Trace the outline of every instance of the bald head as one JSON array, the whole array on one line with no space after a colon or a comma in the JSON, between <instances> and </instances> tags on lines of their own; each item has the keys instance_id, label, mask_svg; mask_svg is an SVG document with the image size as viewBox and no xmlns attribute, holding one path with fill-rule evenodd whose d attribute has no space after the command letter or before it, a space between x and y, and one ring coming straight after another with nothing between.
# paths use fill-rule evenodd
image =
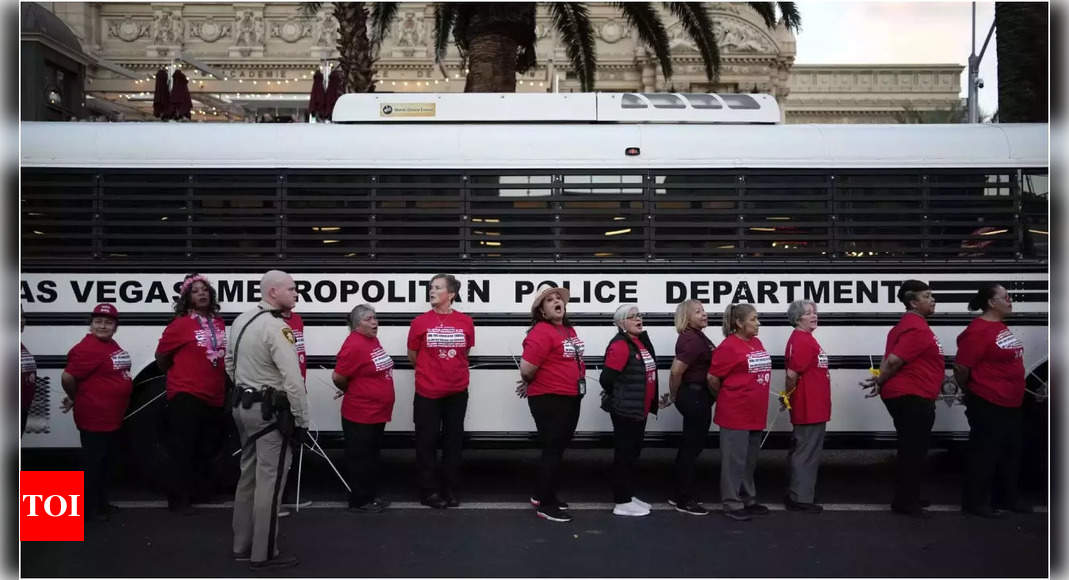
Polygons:
<instances>
[{"instance_id":1,"label":"bald head","mask_svg":"<svg viewBox=\"0 0 1069 580\"><path fill-rule=\"evenodd\" d=\"M276 308L286 311L292 310L296 304L297 296L294 279L288 274L279 270L270 270L263 275L260 285L261 291L264 301Z\"/></svg>"}]
</instances>

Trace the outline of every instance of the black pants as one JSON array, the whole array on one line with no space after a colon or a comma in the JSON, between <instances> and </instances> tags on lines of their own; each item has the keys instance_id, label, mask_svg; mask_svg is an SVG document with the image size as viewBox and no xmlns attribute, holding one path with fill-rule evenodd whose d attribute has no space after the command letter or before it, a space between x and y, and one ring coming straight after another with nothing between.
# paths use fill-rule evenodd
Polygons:
<instances>
[{"instance_id":1,"label":"black pants","mask_svg":"<svg viewBox=\"0 0 1069 580\"><path fill-rule=\"evenodd\" d=\"M997 499L999 504L1011 506L1019 501L1018 480L1022 447L1022 408L1010 408L996 405L970 392L965 396L966 412L970 427L966 472L963 488L962 506L967 509L983 509L992 505L993 499ZM993 491L999 496L993 498Z\"/></svg>"},{"instance_id":2,"label":"black pants","mask_svg":"<svg viewBox=\"0 0 1069 580\"><path fill-rule=\"evenodd\" d=\"M680 385L675 402L676 408L683 417L682 431L674 467L676 483L675 498L677 502L685 503L689 500L696 500L694 492L695 468L696 461L705 446L712 419L712 407L714 400L706 384L688 383Z\"/></svg>"},{"instance_id":3,"label":"black pants","mask_svg":"<svg viewBox=\"0 0 1069 580\"><path fill-rule=\"evenodd\" d=\"M436 399L415 395L413 413L415 432L416 460L418 471L418 483L422 498L439 491L446 495L451 494L457 489L459 481L464 431L464 423L469 393L465 391ZM437 474L437 450L441 438L442 450L441 475Z\"/></svg>"},{"instance_id":4,"label":"black pants","mask_svg":"<svg viewBox=\"0 0 1069 580\"><path fill-rule=\"evenodd\" d=\"M571 441L578 422L581 398L576 396L545 394L528 397L528 404L539 434L539 441L542 448L542 452L537 479L536 497L544 507L555 507L560 500L557 494L559 486L559 474L564 452Z\"/></svg>"},{"instance_id":5,"label":"black pants","mask_svg":"<svg viewBox=\"0 0 1069 580\"><path fill-rule=\"evenodd\" d=\"M385 423L369 424L358 423L342 418L343 431L345 442L345 454L352 492L349 501L349 507L359 507L377 497L377 492L380 452L385 427Z\"/></svg>"},{"instance_id":6,"label":"black pants","mask_svg":"<svg viewBox=\"0 0 1069 580\"><path fill-rule=\"evenodd\" d=\"M906 395L884 400L897 432L897 459L894 498L891 505L896 509L906 511L915 511L920 509L922 484L926 459L930 442L931 429L934 423L935 411L934 401L913 395Z\"/></svg>"},{"instance_id":7,"label":"black pants","mask_svg":"<svg viewBox=\"0 0 1069 580\"><path fill-rule=\"evenodd\" d=\"M100 432L80 430L82 467L84 472L85 514L90 515L103 512L106 508L108 501L108 492L111 468L115 459L117 450L118 431Z\"/></svg>"},{"instance_id":8,"label":"black pants","mask_svg":"<svg viewBox=\"0 0 1069 580\"><path fill-rule=\"evenodd\" d=\"M194 501L208 500L214 490L213 461L221 443L224 414L222 407L215 407L190 393L179 393L167 402L168 424L168 450L171 457L172 473L170 479L172 485L169 499L172 507L182 507Z\"/></svg>"},{"instance_id":9,"label":"black pants","mask_svg":"<svg viewBox=\"0 0 1069 580\"><path fill-rule=\"evenodd\" d=\"M621 416L614 413L611 415L614 431L614 456L612 474L613 501L618 504L629 503L634 495L634 469L642 448L646 423L645 419L640 420Z\"/></svg>"}]
</instances>

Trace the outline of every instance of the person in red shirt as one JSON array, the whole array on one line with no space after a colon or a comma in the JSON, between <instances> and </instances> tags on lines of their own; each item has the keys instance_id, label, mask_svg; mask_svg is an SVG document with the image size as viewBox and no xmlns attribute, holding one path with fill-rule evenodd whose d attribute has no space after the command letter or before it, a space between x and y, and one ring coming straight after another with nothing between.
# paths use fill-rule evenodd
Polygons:
<instances>
[{"instance_id":1,"label":"person in red shirt","mask_svg":"<svg viewBox=\"0 0 1069 580\"><path fill-rule=\"evenodd\" d=\"M351 311L348 322L350 332L337 355L335 368L332 375L333 383L344 393L341 408L343 433L345 441L345 454L351 479L350 512L378 513L388 508L389 502L377 496L379 458L385 425L392 417L395 395L392 373L394 363L377 338L378 325L375 310L367 304L360 304Z\"/></svg>"},{"instance_id":2,"label":"person in red shirt","mask_svg":"<svg viewBox=\"0 0 1069 580\"><path fill-rule=\"evenodd\" d=\"M61 375L61 384L68 397L62 403L63 413L73 409L75 423L80 432L85 497L84 516L89 521L105 521L116 508L108 502L108 471L116 451L117 434L128 406L132 391L131 364L130 356L113 338L118 325L118 312L114 305L102 302L93 309L90 319L89 333L67 353L67 365Z\"/></svg>"},{"instance_id":3,"label":"person in red shirt","mask_svg":"<svg viewBox=\"0 0 1069 580\"><path fill-rule=\"evenodd\" d=\"M36 360L27 348L20 341L20 366L21 386L20 395L21 417L21 429L20 433L24 433L27 425L29 414L36 390L36 378L37 372ZM25 317L20 305L20 332L24 331L25 327Z\"/></svg>"},{"instance_id":4,"label":"person in red shirt","mask_svg":"<svg viewBox=\"0 0 1069 580\"><path fill-rule=\"evenodd\" d=\"M761 432L766 428L769 400L769 387L771 371L771 357L757 337L760 325L756 309L751 304L731 304L725 310L722 327L725 338L713 353L707 377L708 386L717 401L714 420L720 428L721 468L720 475L720 488L724 516L739 521L745 521L756 515L768 515L768 507L757 503L754 474L761 442Z\"/></svg>"},{"instance_id":5,"label":"person in red shirt","mask_svg":"<svg viewBox=\"0 0 1069 580\"><path fill-rule=\"evenodd\" d=\"M1005 512L993 506L992 490L996 481L1000 484L1002 496L998 504L1017 512L1030 513L1033 508L1020 499L1018 489L1023 428L1021 407L1025 392L1025 371L1023 363L1023 345L1003 321L1012 314L1012 298L1001 284L986 284L980 288L968 304L969 311L982 311L957 338L957 351L954 362L955 381L965 389L966 415L970 425L969 446L963 490L962 510L967 513L990 518L1001 517Z\"/></svg>"},{"instance_id":6,"label":"person in red shirt","mask_svg":"<svg viewBox=\"0 0 1069 580\"><path fill-rule=\"evenodd\" d=\"M816 485L826 427L831 415L830 375L827 356L813 335L818 325L817 305L809 300L796 300L788 306L787 319L794 328L785 347L786 377L786 392L790 393L790 415L793 426L792 441L787 460L789 469L789 488L784 502L787 510L809 513L820 513L823 507L814 503Z\"/></svg>"},{"instance_id":7,"label":"person in red shirt","mask_svg":"<svg viewBox=\"0 0 1069 580\"><path fill-rule=\"evenodd\" d=\"M223 408L226 385L224 358L226 350L226 333L215 291L204 276L194 273L186 276L180 287L179 296L174 306L175 318L168 324L159 340L155 355L158 366L167 373L166 390L169 433L167 442L172 465L171 488L168 494L168 506L171 511L188 515L195 513L191 503L209 499L213 490L212 460L220 445L225 414Z\"/></svg>"},{"instance_id":8,"label":"person in red shirt","mask_svg":"<svg viewBox=\"0 0 1069 580\"><path fill-rule=\"evenodd\" d=\"M678 336L675 347L675 357L672 363L669 376L670 398L683 418L682 432L674 465L676 484L675 497L669 498L668 503L681 513L700 516L707 515L708 511L694 494L695 465L697 458L705 446L712 420L712 408L716 400L709 390L706 379L715 345L703 331L708 325L708 317L701 302L690 298L676 307L674 322Z\"/></svg>"},{"instance_id":9,"label":"person in red shirt","mask_svg":"<svg viewBox=\"0 0 1069 580\"><path fill-rule=\"evenodd\" d=\"M438 274L430 280L429 296L432 309L414 319L410 326L407 342L408 358L415 370L415 390L413 408L417 468L421 504L437 509L460 506L456 492L459 481L465 418L468 400L469 370L468 353L474 345L474 326L471 317L452 308L460 288L460 282L450 274ZM437 473L437 451L439 436L442 442L441 475Z\"/></svg>"},{"instance_id":10,"label":"person in red shirt","mask_svg":"<svg viewBox=\"0 0 1069 580\"><path fill-rule=\"evenodd\" d=\"M568 319L566 310L570 292L565 288L548 287L538 293L531 305L531 325L523 342L523 350L519 364L521 379L517 388L518 397L527 398L530 411L535 422L542 451L535 493L530 499L538 517L556 522L567 522L573 519L567 511L568 505L558 498L559 474L564 452L571 440L578 422L581 399L586 390L585 367L582 359L585 346Z\"/></svg>"},{"instance_id":11,"label":"person in red shirt","mask_svg":"<svg viewBox=\"0 0 1069 580\"><path fill-rule=\"evenodd\" d=\"M670 404L668 392L658 403L658 379L654 348L644 328L641 314L636 305L621 305L615 312L613 320L619 332L609 341L604 358L604 367L600 375L600 382L603 388L601 408L610 413L614 431L614 458L612 471L614 515L625 516L644 516L650 513L650 504L634 496L634 466L640 454L648 415Z\"/></svg>"},{"instance_id":12,"label":"person in red shirt","mask_svg":"<svg viewBox=\"0 0 1069 580\"><path fill-rule=\"evenodd\" d=\"M931 514L924 509L921 493L925 465L935 413L934 405L945 377L945 363L942 345L927 323L927 319L935 310L936 302L928 285L922 281L910 279L903 282L897 294L907 311L888 334L885 351L878 374L862 382L862 388L872 389L865 397L881 396L892 418L897 434L897 457L894 498L890 506L893 512L913 517L928 518Z\"/></svg>"}]
</instances>

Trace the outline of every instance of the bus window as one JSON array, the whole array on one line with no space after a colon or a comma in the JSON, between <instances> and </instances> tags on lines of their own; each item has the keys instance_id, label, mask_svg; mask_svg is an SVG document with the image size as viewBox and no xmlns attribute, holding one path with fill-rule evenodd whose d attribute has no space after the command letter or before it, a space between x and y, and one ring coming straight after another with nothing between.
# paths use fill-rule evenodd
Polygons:
<instances>
[{"instance_id":1,"label":"bus window","mask_svg":"<svg viewBox=\"0 0 1069 580\"><path fill-rule=\"evenodd\" d=\"M373 176L368 174L345 172L293 171L286 177L285 218L286 253L290 256L368 258L373 251L370 222Z\"/></svg>"},{"instance_id":2,"label":"bus window","mask_svg":"<svg viewBox=\"0 0 1069 580\"><path fill-rule=\"evenodd\" d=\"M375 219L375 253L384 256L420 256L438 254L457 256L463 252L463 228L465 224L462 218L464 204L461 187L462 182L461 175L453 173L444 174L405 173L403 174L379 174L373 208Z\"/></svg>"},{"instance_id":3,"label":"bus window","mask_svg":"<svg viewBox=\"0 0 1069 580\"><path fill-rule=\"evenodd\" d=\"M1033 259L1048 260L1049 223L1048 219L1049 189L1049 179L1047 173L1022 172L1020 188L1022 199L1022 222L1024 246L1022 252L1025 258Z\"/></svg>"},{"instance_id":4,"label":"bus window","mask_svg":"<svg viewBox=\"0 0 1069 580\"><path fill-rule=\"evenodd\" d=\"M1017 235L1015 202L1011 193L1010 174L955 170L931 171L928 176L928 253L940 257L975 257L980 256L1014 258L1017 246Z\"/></svg>"},{"instance_id":5,"label":"bus window","mask_svg":"<svg viewBox=\"0 0 1069 580\"><path fill-rule=\"evenodd\" d=\"M191 188L188 173L180 171L160 172L128 172L103 174L100 181L100 210L102 229L100 241L102 255L109 257L173 256L184 257L191 248L187 247L187 217L190 212Z\"/></svg>"},{"instance_id":6,"label":"bus window","mask_svg":"<svg viewBox=\"0 0 1069 580\"><path fill-rule=\"evenodd\" d=\"M924 253L925 216L922 175L914 172L904 172L842 171L836 173L836 182L834 212L838 219L836 234L840 256L853 259L886 258L922 258Z\"/></svg>"},{"instance_id":7,"label":"bus window","mask_svg":"<svg viewBox=\"0 0 1069 580\"><path fill-rule=\"evenodd\" d=\"M527 257L551 258L556 251L554 209L549 201L557 186L551 173L504 174L500 172L471 172L469 177L470 239L468 250L472 258Z\"/></svg>"},{"instance_id":8,"label":"bus window","mask_svg":"<svg viewBox=\"0 0 1069 580\"><path fill-rule=\"evenodd\" d=\"M215 172L192 175L192 224L191 251L194 256L215 256L276 257L281 248L278 232L280 209L278 202L278 175L272 172L254 173Z\"/></svg>"},{"instance_id":9,"label":"bus window","mask_svg":"<svg viewBox=\"0 0 1069 580\"><path fill-rule=\"evenodd\" d=\"M776 172L767 174L757 173L745 175L741 182L743 189L741 214L743 226L745 255L753 257L767 256L820 258L830 253L830 205L830 176L823 172L803 173Z\"/></svg>"},{"instance_id":10,"label":"bus window","mask_svg":"<svg viewBox=\"0 0 1069 580\"><path fill-rule=\"evenodd\" d=\"M655 230L652 251L658 257L700 258L733 257L739 250L740 226L737 219L739 207L738 175L732 171L711 171L705 172L675 170L656 173L653 177L655 185L653 224Z\"/></svg>"},{"instance_id":11,"label":"bus window","mask_svg":"<svg viewBox=\"0 0 1069 580\"><path fill-rule=\"evenodd\" d=\"M94 191L96 187L95 173L88 171L73 171L49 169L22 169L21 174L21 254L23 258L64 258L87 259L93 256Z\"/></svg>"}]
</instances>

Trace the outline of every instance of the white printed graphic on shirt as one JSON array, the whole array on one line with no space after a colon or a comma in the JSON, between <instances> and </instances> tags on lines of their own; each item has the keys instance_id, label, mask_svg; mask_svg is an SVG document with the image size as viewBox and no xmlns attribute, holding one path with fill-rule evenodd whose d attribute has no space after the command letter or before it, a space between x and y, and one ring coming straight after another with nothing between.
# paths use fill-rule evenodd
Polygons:
<instances>
[{"instance_id":1,"label":"white printed graphic on shirt","mask_svg":"<svg viewBox=\"0 0 1069 580\"><path fill-rule=\"evenodd\" d=\"M1023 345L1017 337L1008 329L1004 329L996 336L996 344L1000 349L1007 350L1014 350L1016 358L1023 358Z\"/></svg>"},{"instance_id":2,"label":"white printed graphic on shirt","mask_svg":"<svg viewBox=\"0 0 1069 580\"><path fill-rule=\"evenodd\" d=\"M306 361L306 354L305 343L302 330L293 330L293 334L294 334L296 351L298 355L299 363L303 365Z\"/></svg>"},{"instance_id":3,"label":"white printed graphic on shirt","mask_svg":"<svg viewBox=\"0 0 1069 580\"><path fill-rule=\"evenodd\" d=\"M440 326L428 330L425 336L425 346L428 348L439 348L438 358L449 359L453 358L457 355L458 349L463 349L467 347L466 337L461 329L448 326Z\"/></svg>"},{"instance_id":4,"label":"white printed graphic on shirt","mask_svg":"<svg viewBox=\"0 0 1069 580\"><path fill-rule=\"evenodd\" d=\"M35 359L29 351L22 349L20 357L20 367L21 373L35 372L37 369Z\"/></svg>"},{"instance_id":5,"label":"white printed graphic on shirt","mask_svg":"<svg viewBox=\"0 0 1069 580\"><path fill-rule=\"evenodd\" d=\"M646 378L647 382L652 382L657 369L656 362L647 350L641 348L640 352L646 373Z\"/></svg>"},{"instance_id":6,"label":"white printed graphic on shirt","mask_svg":"<svg viewBox=\"0 0 1069 580\"><path fill-rule=\"evenodd\" d=\"M942 356L944 355L944 350L942 345L937 336L933 333L933 340L934 340L938 350L939 355Z\"/></svg>"},{"instance_id":7,"label":"white printed graphic on shirt","mask_svg":"<svg viewBox=\"0 0 1069 580\"><path fill-rule=\"evenodd\" d=\"M571 359L582 358L585 346L582 340L576 336L562 340L563 356L566 359Z\"/></svg>"},{"instance_id":8,"label":"white printed graphic on shirt","mask_svg":"<svg viewBox=\"0 0 1069 580\"><path fill-rule=\"evenodd\" d=\"M759 384L766 385L770 383L771 357L765 350L752 352L747 354L748 371L753 374L758 374L757 381Z\"/></svg>"},{"instance_id":9,"label":"white printed graphic on shirt","mask_svg":"<svg viewBox=\"0 0 1069 580\"><path fill-rule=\"evenodd\" d=\"M817 364L818 368L822 368L826 369L829 368L829 364L828 357L824 350L821 348L818 355L818 359Z\"/></svg>"},{"instance_id":10,"label":"white printed graphic on shirt","mask_svg":"<svg viewBox=\"0 0 1069 580\"><path fill-rule=\"evenodd\" d=\"M384 371L387 377L392 377L392 369L394 366L394 360L388 355L384 349L380 346L373 350L370 355L376 371Z\"/></svg>"},{"instance_id":11,"label":"white printed graphic on shirt","mask_svg":"<svg viewBox=\"0 0 1069 580\"><path fill-rule=\"evenodd\" d=\"M124 378L131 379L130 370L132 365L130 355L124 350L118 350L111 354L110 356L113 366L113 370L122 371Z\"/></svg>"}]
</instances>

